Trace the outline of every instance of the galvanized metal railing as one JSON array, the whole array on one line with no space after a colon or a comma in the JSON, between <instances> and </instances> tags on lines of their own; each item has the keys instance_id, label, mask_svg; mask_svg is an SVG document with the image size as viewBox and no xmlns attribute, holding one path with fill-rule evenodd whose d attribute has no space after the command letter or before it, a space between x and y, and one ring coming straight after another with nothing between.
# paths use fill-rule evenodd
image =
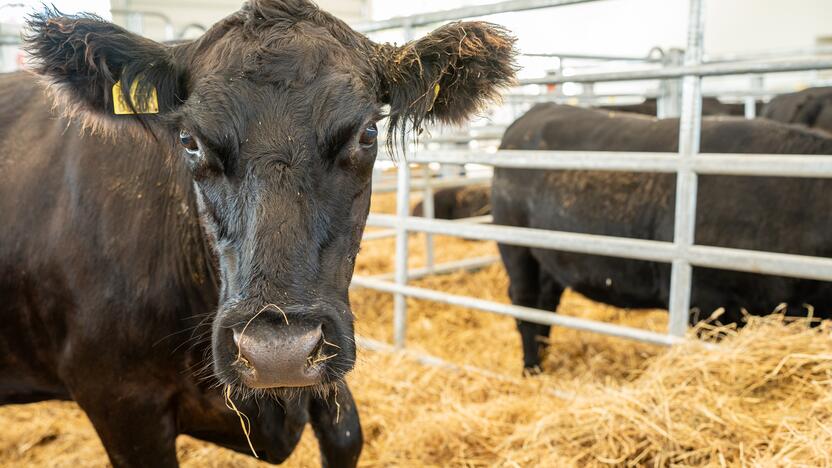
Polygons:
<instances>
[{"instance_id":1,"label":"galvanized metal railing","mask_svg":"<svg viewBox=\"0 0 832 468\"><path fill-rule=\"evenodd\" d=\"M640 153L541 151L500 151L492 153L464 151L439 151L421 150L408 156L408 163L482 164L500 167L548 170L593 170L677 173L674 240L665 242L513 227L476 224L410 217L411 169L409 164L399 163L397 179L397 215L370 215L367 225L395 229L397 237L394 282L381 278L355 277L352 284L394 294L394 341L397 348L405 347L407 309L405 297L412 297L502 314L533 322L561 326L665 345L677 343L687 330L693 266L832 281L832 259L698 245L694 244L698 174L832 178L832 157L807 155L765 155L699 154L701 125L702 77L713 76L832 69L832 59L703 63L704 0L689 0L687 50L683 65L649 70L596 73L525 80L522 84L551 84L567 82L594 82L683 78L678 153ZM407 265L409 232L449 235L532 247L671 263L671 278L668 333L664 334L558 315L551 312L502 304L410 286ZM409 27L465 17L589 2L596 0L514 1L395 19L362 27L365 32L399 27Z\"/></svg>"},{"instance_id":2,"label":"galvanized metal railing","mask_svg":"<svg viewBox=\"0 0 832 468\"><path fill-rule=\"evenodd\" d=\"M407 29L442 22L503 13L516 12L593 2L599 0L511 0L490 4L464 7L447 10L393 18L386 20L356 24L352 27L358 31L366 33L394 29Z\"/></svg>"}]
</instances>

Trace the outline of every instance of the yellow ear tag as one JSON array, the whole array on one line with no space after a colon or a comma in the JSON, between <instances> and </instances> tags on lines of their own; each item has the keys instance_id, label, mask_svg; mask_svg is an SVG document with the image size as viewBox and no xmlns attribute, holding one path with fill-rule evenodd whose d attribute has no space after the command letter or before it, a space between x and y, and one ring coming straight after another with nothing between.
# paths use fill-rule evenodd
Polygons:
<instances>
[{"instance_id":1,"label":"yellow ear tag","mask_svg":"<svg viewBox=\"0 0 832 468\"><path fill-rule=\"evenodd\" d=\"M134 81L131 86L130 95L132 101L137 111L135 112L131 109L129 104L123 99L121 80L114 84L112 89L114 110L115 115L128 115L136 113L142 114L157 114L159 110L157 92L154 86L151 90L150 95L147 101L143 106L139 105L137 97L138 81Z\"/></svg>"},{"instance_id":2,"label":"yellow ear tag","mask_svg":"<svg viewBox=\"0 0 832 468\"><path fill-rule=\"evenodd\" d=\"M433 108L440 91L440 86L437 82L434 86L434 93L432 101L427 111L430 112Z\"/></svg>"}]
</instances>

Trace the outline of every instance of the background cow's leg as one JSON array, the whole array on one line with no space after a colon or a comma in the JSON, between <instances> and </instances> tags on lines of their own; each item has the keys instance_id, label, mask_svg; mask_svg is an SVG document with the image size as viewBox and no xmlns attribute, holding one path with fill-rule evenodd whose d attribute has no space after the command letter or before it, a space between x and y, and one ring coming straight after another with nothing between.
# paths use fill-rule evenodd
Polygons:
<instances>
[{"instance_id":1,"label":"background cow's leg","mask_svg":"<svg viewBox=\"0 0 832 468\"><path fill-rule=\"evenodd\" d=\"M309 411L313 429L319 442L323 466L328 468L343 467L356 467L363 444L363 437L356 405L347 384L341 384L338 389L337 393L331 393L328 399L315 398L311 399Z\"/></svg>"},{"instance_id":2,"label":"background cow's leg","mask_svg":"<svg viewBox=\"0 0 832 468\"><path fill-rule=\"evenodd\" d=\"M563 287L555 281L553 277L542 269L539 273L540 281L540 289L538 299L537 308L543 310L556 312L562 295L564 291ZM534 328L534 331L538 345L538 354L542 359L548 347L548 340L550 336L551 326L547 325L527 323L528 328Z\"/></svg>"},{"instance_id":3,"label":"background cow's leg","mask_svg":"<svg viewBox=\"0 0 832 468\"><path fill-rule=\"evenodd\" d=\"M510 280L509 295L514 305L536 308L540 300L540 266L528 248L500 244L499 249ZM517 320L518 329L521 335L523 352L524 372L534 374L539 373L541 360L539 334L543 332L538 324Z\"/></svg>"},{"instance_id":4,"label":"background cow's leg","mask_svg":"<svg viewBox=\"0 0 832 468\"><path fill-rule=\"evenodd\" d=\"M75 399L86 413L96 430L114 467L178 467L175 445L177 432L174 416L163 399L154 397L154 393L158 394L161 389L151 386L145 386L134 388L109 388L100 392L74 394Z\"/></svg>"}]
</instances>

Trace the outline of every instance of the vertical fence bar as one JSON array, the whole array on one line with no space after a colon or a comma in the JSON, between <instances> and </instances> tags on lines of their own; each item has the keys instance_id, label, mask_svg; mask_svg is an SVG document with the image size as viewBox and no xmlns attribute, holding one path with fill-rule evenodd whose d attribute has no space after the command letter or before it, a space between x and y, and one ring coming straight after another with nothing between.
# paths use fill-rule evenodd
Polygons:
<instances>
[{"instance_id":1,"label":"vertical fence bar","mask_svg":"<svg viewBox=\"0 0 832 468\"><path fill-rule=\"evenodd\" d=\"M744 105L744 114L746 119L753 119L757 117L757 111L756 107L757 99L755 96L749 96L745 98ZM764 79L762 75L753 75L751 78L751 90L758 94L764 92Z\"/></svg>"},{"instance_id":2,"label":"vertical fence bar","mask_svg":"<svg viewBox=\"0 0 832 468\"><path fill-rule=\"evenodd\" d=\"M432 219L435 217L434 196L434 192L431 184L432 180L432 172L429 164L424 164L424 180L423 211L423 216L428 219ZM429 233L425 233L425 266L429 272L433 272L435 262L434 259L434 244L433 235Z\"/></svg>"},{"instance_id":3,"label":"vertical fence bar","mask_svg":"<svg viewBox=\"0 0 832 468\"><path fill-rule=\"evenodd\" d=\"M682 111L680 120L679 143L680 157L683 161L678 171L675 216L674 242L679 256L672 264L669 310L670 314L668 331L671 335L680 336L684 335L687 329L692 279L692 267L687 258L687 252L694 241L697 197L697 176L691 167L691 160L699 151L701 128L701 76L687 76L683 79L682 102ZM703 0L689 0L688 41L685 57L685 65L695 66L701 63L703 55L704 17Z\"/></svg>"},{"instance_id":4,"label":"vertical fence bar","mask_svg":"<svg viewBox=\"0 0 832 468\"><path fill-rule=\"evenodd\" d=\"M749 120L756 118L756 98L753 96L747 96L744 100L744 117Z\"/></svg>"},{"instance_id":5,"label":"vertical fence bar","mask_svg":"<svg viewBox=\"0 0 832 468\"><path fill-rule=\"evenodd\" d=\"M397 174L397 214L399 221L396 231L395 278L395 282L400 285L406 285L408 281L408 232L403 221L409 214L410 188L410 167L406 160L401 160L398 165ZM406 335L407 309L406 296L397 292L394 296L394 343L397 349L403 349L405 345Z\"/></svg>"},{"instance_id":6,"label":"vertical fence bar","mask_svg":"<svg viewBox=\"0 0 832 468\"><path fill-rule=\"evenodd\" d=\"M408 281L408 240L409 234L404 224L404 219L410 215L410 194L411 177L410 168L407 160L403 158L398 164L397 171L397 201L396 205L399 224L396 229L395 280L398 285L406 285ZM397 349L404 349L406 342L407 320L407 309L406 296L402 294L394 294L394 311L393 332L394 344ZM402 31L405 43L414 39L413 25L409 22L403 25ZM412 144L412 149L416 151L416 145Z\"/></svg>"},{"instance_id":7,"label":"vertical fence bar","mask_svg":"<svg viewBox=\"0 0 832 468\"><path fill-rule=\"evenodd\" d=\"M679 117L681 113L680 109L681 95L679 79L662 80L660 95L657 100L657 116L660 118L670 118ZM675 48L669 50L662 57L662 67L672 67L679 66L684 64L684 54L682 50Z\"/></svg>"}]
</instances>

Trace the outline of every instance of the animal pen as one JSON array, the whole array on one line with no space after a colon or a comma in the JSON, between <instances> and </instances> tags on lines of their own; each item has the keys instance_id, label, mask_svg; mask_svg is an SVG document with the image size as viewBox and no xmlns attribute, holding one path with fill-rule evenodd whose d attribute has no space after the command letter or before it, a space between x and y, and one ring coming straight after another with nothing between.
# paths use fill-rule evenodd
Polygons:
<instances>
[{"instance_id":1,"label":"animal pen","mask_svg":"<svg viewBox=\"0 0 832 468\"><path fill-rule=\"evenodd\" d=\"M565 74L559 72L543 78L521 80L519 85L589 84L626 81L664 80L659 98L659 114L680 114L679 153L541 151L415 150L397 165L396 183L375 183L374 191L397 191L397 215L370 214L367 225L387 230L365 233L365 240L396 236L395 270L392 274L354 277L353 286L394 294L394 348L405 349L408 297L501 314L536 323L576 329L662 345L678 343L687 331L693 266L820 280L832 281L832 259L700 245L694 243L698 175L766 176L832 178L832 160L825 156L699 154L704 77L821 70L832 68L832 58L786 59L767 54L706 60L703 53L704 21L704 0L690 0L687 16L687 50L659 61L652 54L640 60L646 63L661 63L661 68L593 73ZM454 165L476 164L494 167L548 170L586 170L677 173L674 240L666 242L492 225L488 216L455 221L433 219L433 190L440 187L480 183L489 178L433 178L429 165L420 181L413 182L411 164L432 164ZM667 263L672 265L668 328L665 334L458 295L409 285L409 280L433 274L480 267L496 261L495 257L475 258L435 265L431 235L446 235L530 247ZM358 25L357 29L365 33L402 28L406 39L411 39L413 27L465 18L586 3L597 0L516 0L487 5L423 14ZM426 267L408 271L408 234L416 232L426 233ZM409 198L414 189L424 190L424 218L409 216ZM754 98L758 90L742 92L746 118L754 117ZM616 60L623 58L565 54L561 58ZM388 349L381 343L363 340L364 347ZM549 96L530 96L529 101L545 101ZM484 138L499 139L493 131ZM423 356L424 361L437 362L434 358ZM682 79L681 89L673 80Z\"/></svg>"},{"instance_id":2,"label":"animal pen","mask_svg":"<svg viewBox=\"0 0 832 468\"><path fill-rule=\"evenodd\" d=\"M755 117L754 98L777 94L762 89L762 73L832 69L832 49L716 57L703 55L703 0L690 0L688 53L654 50L642 57L561 53L525 54L539 58L612 63L621 71L588 74L561 69L543 78L520 81L527 87L580 83L590 91L579 95L527 94L519 88L503 95L509 107L558 100L589 105L613 98L658 98L659 116L681 116L679 153L639 153L495 150L473 148L500 140L503 129L493 125L421 139L422 145L399 157L396 173L382 173L394 160L380 153L373 185L375 209L393 213L392 192L396 192L397 214L370 214L354 285L365 290L350 294L359 324L357 342L364 349L349 380L360 411L365 438L362 466L735 466L832 466L832 391L832 322L808 328L805 321L784 325L775 317L756 319L705 354L713 339L681 340L686 331L692 267L702 266L832 281L832 259L702 246L694 243L698 174L800 177L832 177L832 164L827 156L698 154L702 97L719 96L745 103L746 117ZM677 174L676 228L673 243L491 225L490 215L453 221L433 219L432 193L437 189L488 183L492 177L472 172L473 166L571 170L597 170ZM450 236L542 248L664 262L674 267L670 315L655 310L631 313L572 296L556 313L506 304L505 275L490 244L452 239L433 240L432 236ZM0 466L109 466L105 452L84 413L72 402L48 402L0 407ZM483 15L590 3L597 0L512 0L498 3L355 25L364 32L399 30L410 40L419 26ZM535 378L519 378L519 343L509 317L573 329L553 334L546 372ZM265 467L251 458L183 435L176 448L182 467ZM319 466L319 446L309 428L286 466ZM593 92L593 83L660 80L656 92ZM702 86L704 76L749 75L749 86L717 92ZM413 195L423 195L425 219L408 215ZM782 60L783 56L822 51L826 58ZM650 70L623 70L631 62ZM433 308L412 299L450 305ZM460 178L456 167L467 165L468 175ZM477 290L490 300L465 296ZM471 142L467 150L444 148ZM425 235L416 243L410 233ZM426 264L409 264L418 257Z\"/></svg>"}]
</instances>

